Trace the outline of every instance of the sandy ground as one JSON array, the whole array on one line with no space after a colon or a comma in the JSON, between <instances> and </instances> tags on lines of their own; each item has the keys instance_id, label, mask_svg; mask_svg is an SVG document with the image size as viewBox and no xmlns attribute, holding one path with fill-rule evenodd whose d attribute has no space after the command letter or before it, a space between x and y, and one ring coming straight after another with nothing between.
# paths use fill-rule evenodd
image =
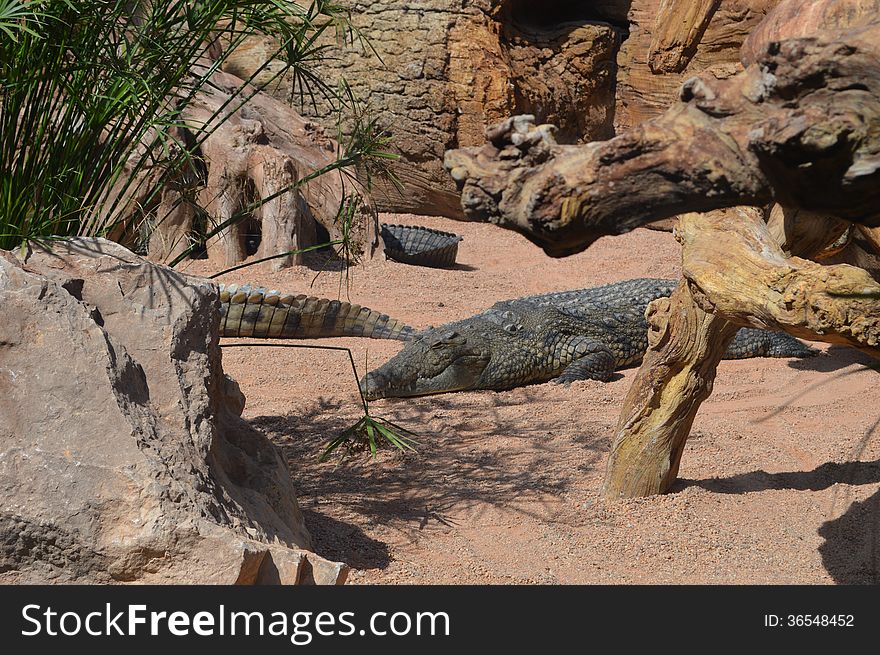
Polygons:
<instances>
[{"instance_id":1,"label":"sandy ground","mask_svg":"<svg viewBox=\"0 0 880 655\"><path fill-rule=\"evenodd\" d=\"M870 360L853 350L823 346L823 354L808 360L758 359L722 362L712 397L701 408L683 457L679 482L668 496L608 503L598 494L617 414L635 370L610 383L578 382L567 388L547 383L506 392L468 392L423 398L376 401L371 410L419 434L419 452L403 456L388 448L374 460L364 453L325 463L316 460L325 443L359 418L358 394L345 353L291 349L225 349L224 365L248 397L244 416L266 432L286 453L308 525L320 555L352 564L351 583L880 583L880 411L875 390L878 373L864 366ZM640 276L677 276L679 249L670 234L643 230L600 242L584 253L562 260L550 259L520 236L486 225L395 215L382 220L431 226L463 234L456 270L433 270L379 260L351 270L347 292L334 271L315 277L317 265L297 267L273 274L253 268L227 275L223 281L252 282L294 292L352 299L421 328L468 316L503 298L588 286ZM334 339L321 343L351 347L361 373L366 359L372 369L399 350L401 343L364 339ZM206 273L204 261L187 270Z\"/></svg>"}]
</instances>

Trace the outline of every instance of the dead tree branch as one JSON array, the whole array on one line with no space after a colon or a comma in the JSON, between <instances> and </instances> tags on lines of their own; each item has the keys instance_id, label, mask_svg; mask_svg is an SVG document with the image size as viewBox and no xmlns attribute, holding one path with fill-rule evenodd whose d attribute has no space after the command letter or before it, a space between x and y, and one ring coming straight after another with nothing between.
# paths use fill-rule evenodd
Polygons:
<instances>
[{"instance_id":1,"label":"dead tree branch","mask_svg":"<svg viewBox=\"0 0 880 655\"><path fill-rule=\"evenodd\" d=\"M649 222L687 211L707 211L716 208L776 202L872 227L880 227L880 26L873 25L817 38L801 38L769 43L761 56L741 74L721 80L708 73L690 79L681 87L680 100L662 115L608 141L579 146L556 145L551 126L536 126L526 117L512 118L487 130L489 142L481 147L447 151L445 164L460 187L464 210L471 219L489 221L522 233L555 257L581 251L602 235L622 233Z\"/></svg>"}]
</instances>

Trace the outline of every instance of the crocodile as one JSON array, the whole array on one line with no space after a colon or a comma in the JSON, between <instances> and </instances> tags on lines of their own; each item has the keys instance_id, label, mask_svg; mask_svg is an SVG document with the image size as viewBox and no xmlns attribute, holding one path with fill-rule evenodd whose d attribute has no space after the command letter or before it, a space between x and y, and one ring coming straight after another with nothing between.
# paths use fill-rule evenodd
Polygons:
<instances>
[{"instance_id":1,"label":"crocodile","mask_svg":"<svg viewBox=\"0 0 880 655\"><path fill-rule=\"evenodd\" d=\"M299 295L282 294L278 291L244 285L220 285L219 290L221 308L220 337L238 337L298 339L348 336L384 339L409 340L415 335L415 329L386 315L368 308L342 301Z\"/></svg>"},{"instance_id":2,"label":"crocodile","mask_svg":"<svg viewBox=\"0 0 880 655\"><path fill-rule=\"evenodd\" d=\"M586 379L609 381L617 369L639 363L647 349L648 326L644 313L649 302L670 295L678 283L672 280L642 278L597 287L537 295L499 302L482 313L427 330L414 336L397 355L361 379L361 390L368 399L418 396L468 390L504 390L524 385L552 380L563 383ZM761 356L776 357L807 357L817 352L787 334L748 328L738 330L724 357L732 359Z\"/></svg>"}]
</instances>

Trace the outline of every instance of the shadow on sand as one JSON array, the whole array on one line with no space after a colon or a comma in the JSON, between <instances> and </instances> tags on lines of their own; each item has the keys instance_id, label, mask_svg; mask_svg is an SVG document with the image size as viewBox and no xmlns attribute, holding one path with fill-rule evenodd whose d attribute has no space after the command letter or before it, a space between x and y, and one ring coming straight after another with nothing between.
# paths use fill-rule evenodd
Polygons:
<instances>
[{"instance_id":1,"label":"shadow on sand","mask_svg":"<svg viewBox=\"0 0 880 655\"><path fill-rule=\"evenodd\" d=\"M459 405L460 400L436 397L431 404L388 404L373 412L417 432L417 452L403 456L389 447L375 461L366 453L356 453L341 463L335 455L325 464L316 461L328 441L358 420L349 403L321 398L290 416L261 416L250 421L284 450L317 552L324 557L342 559L360 568L383 567L389 562L386 546L366 536L359 526L378 525L396 531L403 540L415 540L423 530L457 530L459 513L485 511L489 507L532 516L544 502L555 502L585 470L603 461L606 448L603 438L577 437L586 454L580 463L565 462L547 437L558 430L552 415L530 418L528 425L497 412L502 405L522 403L498 395L486 406ZM484 447L484 440L500 436L510 447ZM521 447L510 445L510 439L529 441Z\"/></svg>"},{"instance_id":2,"label":"shadow on sand","mask_svg":"<svg viewBox=\"0 0 880 655\"><path fill-rule=\"evenodd\" d=\"M832 345L827 350L812 357L788 360L788 367L799 370L806 370L827 373L834 372L856 364L864 366L876 365L876 360L856 349L842 346Z\"/></svg>"},{"instance_id":3,"label":"shadow on sand","mask_svg":"<svg viewBox=\"0 0 880 655\"><path fill-rule=\"evenodd\" d=\"M825 541L819 548L824 567L838 584L880 584L880 490L865 500L853 502L841 516L827 521L820 526L818 533ZM811 471L772 473L755 471L724 478L698 481L682 479L675 485L674 492L693 485L719 494L742 494L777 489L816 491L827 489L838 483L851 486L880 484L880 460L868 462L826 463Z\"/></svg>"},{"instance_id":4,"label":"shadow on sand","mask_svg":"<svg viewBox=\"0 0 880 655\"><path fill-rule=\"evenodd\" d=\"M825 463L811 471L798 471L775 473L770 473L760 470L739 474L724 478L714 478L706 480L697 480L679 479L672 491L677 491L694 485L714 493L725 494L741 494L778 489L784 489L817 491L826 489L837 483L852 485L860 485L880 483L880 460L871 462Z\"/></svg>"},{"instance_id":5,"label":"shadow on sand","mask_svg":"<svg viewBox=\"0 0 880 655\"><path fill-rule=\"evenodd\" d=\"M817 532L825 541L819 548L824 567L838 584L880 584L880 489L870 497L862 501L853 502L844 514L837 518L824 522Z\"/></svg>"}]
</instances>

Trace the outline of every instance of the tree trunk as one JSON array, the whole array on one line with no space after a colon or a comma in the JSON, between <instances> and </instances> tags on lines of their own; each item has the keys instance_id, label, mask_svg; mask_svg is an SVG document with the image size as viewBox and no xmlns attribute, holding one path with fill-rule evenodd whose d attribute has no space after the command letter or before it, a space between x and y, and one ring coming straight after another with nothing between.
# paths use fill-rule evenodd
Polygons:
<instances>
[{"instance_id":1,"label":"tree trunk","mask_svg":"<svg viewBox=\"0 0 880 655\"><path fill-rule=\"evenodd\" d=\"M695 416L701 404L711 393L717 365L738 328L722 318L705 312L694 300L687 284L681 284L669 299L663 298L651 303L646 314L649 324L649 347L637 376L629 390L619 420L607 467L604 488L605 495L612 498L647 496L668 491L676 479L683 450Z\"/></svg>"},{"instance_id":2,"label":"tree trunk","mask_svg":"<svg viewBox=\"0 0 880 655\"><path fill-rule=\"evenodd\" d=\"M849 265L823 265L796 257L787 257L771 235L760 210L753 208L714 211L705 215L683 214L676 234L683 247L683 273L685 281L668 300L662 299L649 305L649 349L624 403L606 473L605 492L609 497L632 497L667 492L675 480L683 448L700 405L711 393L716 367L736 329L744 325L781 331L810 340L851 345L880 359L880 285L863 270Z\"/></svg>"}]
</instances>

